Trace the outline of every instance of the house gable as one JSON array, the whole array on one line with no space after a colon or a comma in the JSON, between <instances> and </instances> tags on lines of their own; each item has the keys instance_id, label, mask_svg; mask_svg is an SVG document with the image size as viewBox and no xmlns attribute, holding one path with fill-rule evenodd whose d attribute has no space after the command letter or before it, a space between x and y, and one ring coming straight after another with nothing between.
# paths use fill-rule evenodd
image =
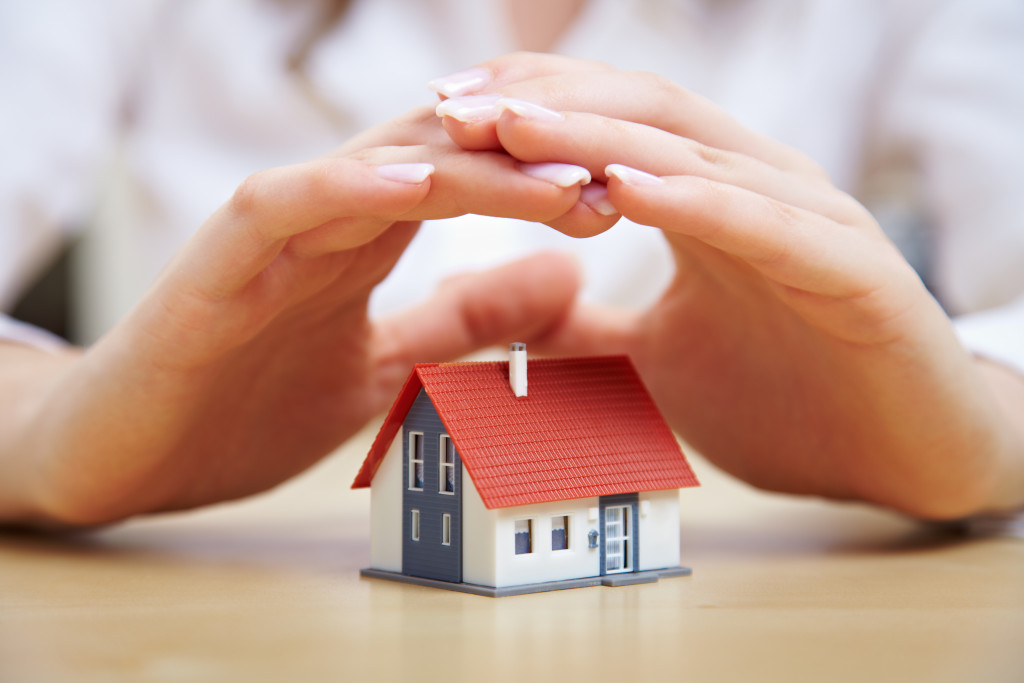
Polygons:
<instances>
[{"instance_id":1,"label":"house gable","mask_svg":"<svg viewBox=\"0 0 1024 683\"><path fill-rule=\"evenodd\" d=\"M529 396L516 398L508 384L508 362L432 364L416 365L394 403L353 485L354 489L368 486L421 388L429 395L487 509L544 502L696 486L697 481L674 437L627 357L613 357L530 360L529 365Z\"/></svg>"}]
</instances>

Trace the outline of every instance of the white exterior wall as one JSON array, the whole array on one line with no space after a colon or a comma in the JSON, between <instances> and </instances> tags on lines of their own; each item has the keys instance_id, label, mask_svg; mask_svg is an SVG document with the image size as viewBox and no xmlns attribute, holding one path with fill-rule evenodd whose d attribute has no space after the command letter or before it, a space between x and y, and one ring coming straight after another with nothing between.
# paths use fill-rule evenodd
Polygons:
<instances>
[{"instance_id":1,"label":"white exterior wall","mask_svg":"<svg viewBox=\"0 0 1024 683\"><path fill-rule=\"evenodd\" d=\"M496 539L496 587L501 587L596 576L600 573L600 550L588 548L587 532L591 529L599 529L596 512L593 520L588 519L590 510L598 507L597 497L576 500L512 507L499 510L494 526ZM568 550L551 551L551 517L569 515ZM532 519L532 553L516 555L514 537L515 521L525 519Z\"/></svg>"},{"instance_id":2,"label":"white exterior wall","mask_svg":"<svg viewBox=\"0 0 1024 683\"><path fill-rule=\"evenodd\" d=\"M644 492L639 494L639 550L638 569L642 571L680 566L679 490L674 490Z\"/></svg>"},{"instance_id":3,"label":"white exterior wall","mask_svg":"<svg viewBox=\"0 0 1024 683\"><path fill-rule=\"evenodd\" d=\"M599 531L597 513L599 498L592 498L490 510L486 509L465 468L462 468L462 516L463 582L492 587L501 587L596 576L600 573L600 550L588 548L588 532L592 529ZM374 477L371 492L371 567L396 573L402 571L402 440L395 438ZM680 564L679 490L645 492L639 495L639 571L675 567ZM563 515L570 516L569 549L560 551L551 551L551 519ZM515 521L532 519L533 553L516 555L514 537Z\"/></svg>"},{"instance_id":4,"label":"white exterior wall","mask_svg":"<svg viewBox=\"0 0 1024 683\"><path fill-rule=\"evenodd\" d=\"M371 490L371 568L394 572L402 572L402 499L404 488L402 478L402 430L393 441L373 478Z\"/></svg>"},{"instance_id":5,"label":"white exterior wall","mask_svg":"<svg viewBox=\"0 0 1024 683\"><path fill-rule=\"evenodd\" d=\"M492 587L496 587L496 565L497 561L495 533L498 512L486 509L479 494L464 466L461 479L462 485L462 528L463 582Z\"/></svg>"}]
</instances>

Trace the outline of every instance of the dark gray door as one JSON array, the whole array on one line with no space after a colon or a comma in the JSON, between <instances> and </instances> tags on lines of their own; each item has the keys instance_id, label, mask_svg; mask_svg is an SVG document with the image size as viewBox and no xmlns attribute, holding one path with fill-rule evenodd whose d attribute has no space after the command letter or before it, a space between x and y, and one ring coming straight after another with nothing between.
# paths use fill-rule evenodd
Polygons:
<instances>
[{"instance_id":1,"label":"dark gray door","mask_svg":"<svg viewBox=\"0 0 1024 683\"><path fill-rule=\"evenodd\" d=\"M638 495L635 493L600 497L600 514L599 525L601 530L600 545L600 569L602 575L638 571L639 540L638 535Z\"/></svg>"}]
</instances>

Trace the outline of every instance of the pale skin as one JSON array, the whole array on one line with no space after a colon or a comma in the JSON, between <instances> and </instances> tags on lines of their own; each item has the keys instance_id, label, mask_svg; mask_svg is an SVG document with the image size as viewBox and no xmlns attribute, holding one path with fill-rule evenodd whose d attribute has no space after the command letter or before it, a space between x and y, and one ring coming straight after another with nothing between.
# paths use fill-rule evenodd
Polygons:
<instances>
[{"instance_id":1,"label":"pale skin","mask_svg":"<svg viewBox=\"0 0 1024 683\"><path fill-rule=\"evenodd\" d=\"M948 318L864 207L834 187L822 171L800 153L745 129L710 103L661 78L558 57L516 54L481 65L489 81L469 94L503 94L491 111L477 103L467 122L445 115L445 128L465 149L503 149L520 160L578 163L607 185L608 200L627 218L665 231L678 271L665 296L647 312L627 313L579 307L548 341L550 348L579 353L627 353L634 359L671 425L692 445L724 469L757 486L780 491L868 501L925 518L947 519L985 511L1017 509L1024 501L1024 381L1009 370L973 357L958 343ZM457 97L441 111L458 111Z\"/></svg>"}]
</instances>

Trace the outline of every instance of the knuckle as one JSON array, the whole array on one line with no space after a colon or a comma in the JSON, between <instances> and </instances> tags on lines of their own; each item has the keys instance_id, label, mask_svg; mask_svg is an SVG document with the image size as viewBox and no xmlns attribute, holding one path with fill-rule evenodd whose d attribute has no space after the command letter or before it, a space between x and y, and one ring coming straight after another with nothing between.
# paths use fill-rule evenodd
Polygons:
<instances>
[{"instance_id":1,"label":"knuckle","mask_svg":"<svg viewBox=\"0 0 1024 683\"><path fill-rule=\"evenodd\" d=\"M259 171L248 176L240 183L233 193L229 203L232 213L243 218L258 212L267 182L265 171Z\"/></svg>"},{"instance_id":2,"label":"knuckle","mask_svg":"<svg viewBox=\"0 0 1024 683\"><path fill-rule=\"evenodd\" d=\"M698 142L694 142L694 153L698 159L702 162L713 166L729 168L735 165L732 155L720 149Z\"/></svg>"}]
</instances>

